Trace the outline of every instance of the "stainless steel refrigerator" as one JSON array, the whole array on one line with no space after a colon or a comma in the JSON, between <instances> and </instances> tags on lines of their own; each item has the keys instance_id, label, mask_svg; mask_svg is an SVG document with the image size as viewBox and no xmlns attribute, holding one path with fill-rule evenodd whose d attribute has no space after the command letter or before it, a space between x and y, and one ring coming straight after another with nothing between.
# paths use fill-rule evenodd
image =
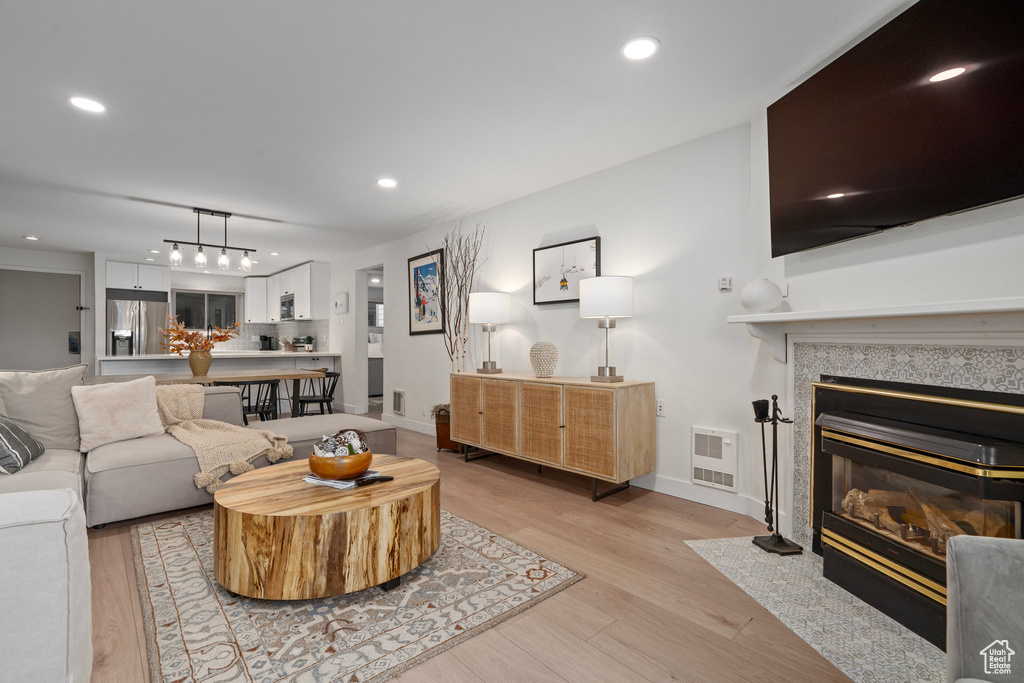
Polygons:
<instances>
[{"instance_id":1,"label":"stainless steel refrigerator","mask_svg":"<svg viewBox=\"0 0 1024 683\"><path fill-rule=\"evenodd\" d=\"M161 349L163 335L158 329L167 327L169 307L166 292L155 292L124 290L108 290L107 309L107 354L133 356L164 353Z\"/></svg>"}]
</instances>

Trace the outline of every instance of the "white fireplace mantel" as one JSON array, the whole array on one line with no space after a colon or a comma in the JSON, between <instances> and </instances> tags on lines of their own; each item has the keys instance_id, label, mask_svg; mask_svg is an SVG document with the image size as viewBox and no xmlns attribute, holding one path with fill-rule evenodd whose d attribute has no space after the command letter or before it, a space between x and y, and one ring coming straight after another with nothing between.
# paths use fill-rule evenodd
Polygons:
<instances>
[{"instance_id":1,"label":"white fireplace mantel","mask_svg":"<svg viewBox=\"0 0 1024 683\"><path fill-rule=\"evenodd\" d=\"M856 309L834 310L794 311L729 316L726 320L731 324L745 324L749 335L765 342L773 358L780 363L787 362L787 333L796 329L804 329L810 324L832 321L850 321L878 319L935 317L1024 312L1024 296L991 299Z\"/></svg>"}]
</instances>

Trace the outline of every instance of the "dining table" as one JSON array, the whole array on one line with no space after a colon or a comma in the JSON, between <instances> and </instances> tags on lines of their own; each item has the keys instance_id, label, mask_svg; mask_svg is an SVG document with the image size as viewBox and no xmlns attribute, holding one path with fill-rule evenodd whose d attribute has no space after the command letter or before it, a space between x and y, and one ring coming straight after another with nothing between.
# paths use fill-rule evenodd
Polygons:
<instances>
[{"instance_id":1,"label":"dining table","mask_svg":"<svg viewBox=\"0 0 1024 683\"><path fill-rule=\"evenodd\" d=\"M299 400L302 380L321 378L325 377L325 370L295 369L284 369L242 370L226 372L212 372L205 375L195 375L188 373L152 374L158 385L191 383L196 384L211 385L215 383L254 382L278 380L285 381L292 380L291 401L291 417L299 417ZM86 384L128 381L150 375L104 375L86 378Z\"/></svg>"}]
</instances>

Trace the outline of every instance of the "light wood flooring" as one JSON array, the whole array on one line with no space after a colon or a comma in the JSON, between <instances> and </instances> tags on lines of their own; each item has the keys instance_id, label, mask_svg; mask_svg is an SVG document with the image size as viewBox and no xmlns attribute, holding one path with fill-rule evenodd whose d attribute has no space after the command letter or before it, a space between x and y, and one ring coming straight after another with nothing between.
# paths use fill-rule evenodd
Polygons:
<instances>
[{"instance_id":1,"label":"light wood flooring","mask_svg":"<svg viewBox=\"0 0 1024 683\"><path fill-rule=\"evenodd\" d=\"M520 681L524 682L667 681L843 681L850 680L779 621L685 545L684 540L765 534L764 528L748 517L636 488L594 503L590 500L589 479L546 469L538 476L535 465L500 456L469 463L453 452L436 453L433 437L399 429L399 454L433 461L442 472L442 505L451 511L588 574L587 578L541 603L400 675L398 683ZM94 657L93 683L149 681L141 611L134 576L128 521L89 532L93 593Z\"/></svg>"}]
</instances>

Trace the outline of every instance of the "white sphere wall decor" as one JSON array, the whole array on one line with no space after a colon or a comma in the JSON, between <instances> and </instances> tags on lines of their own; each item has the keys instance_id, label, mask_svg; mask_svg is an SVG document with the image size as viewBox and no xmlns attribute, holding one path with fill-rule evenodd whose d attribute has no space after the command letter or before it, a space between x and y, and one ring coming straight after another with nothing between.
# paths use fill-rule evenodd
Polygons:
<instances>
[{"instance_id":1,"label":"white sphere wall decor","mask_svg":"<svg viewBox=\"0 0 1024 683\"><path fill-rule=\"evenodd\" d=\"M772 312L780 306L783 298L782 291L778 285L766 279L759 279L751 282L744 287L740 294L740 302L744 309L751 313L765 313Z\"/></svg>"},{"instance_id":2,"label":"white sphere wall decor","mask_svg":"<svg viewBox=\"0 0 1024 683\"><path fill-rule=\"evenodd\" d=\"M555 344L550 342L536 342L530 349L530 360L533 371L536 377L543 378L551 377L554 373L555 368L558 358L558 350Z\"/></svg>"}]
</instances>

